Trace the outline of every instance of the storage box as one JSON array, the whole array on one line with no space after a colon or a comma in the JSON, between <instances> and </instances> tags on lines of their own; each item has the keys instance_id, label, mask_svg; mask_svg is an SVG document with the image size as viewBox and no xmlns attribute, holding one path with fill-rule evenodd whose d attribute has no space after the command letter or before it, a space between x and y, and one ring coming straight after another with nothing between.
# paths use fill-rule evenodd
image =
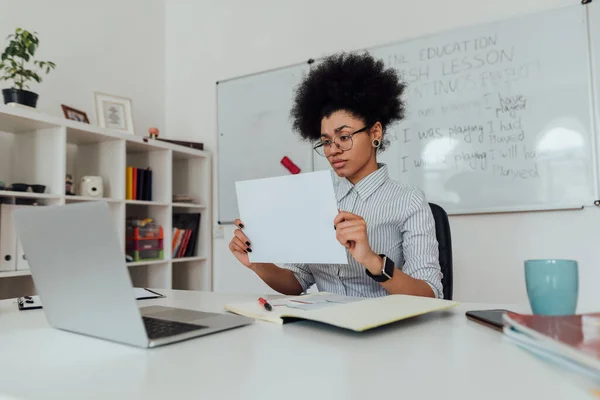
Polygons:
<instances>
[{"instance_id":1,"label":"storage box","mask_svg":"<svg viewBox=\"0 0 600 400\"><path fill-rule=\"evenodd\" d=\"M156 260L164 259L163 228L155 224L148 224L142 227L128 226L126 232L126 254L132 257L133 261Z\"/></svg>"}]
</instances>

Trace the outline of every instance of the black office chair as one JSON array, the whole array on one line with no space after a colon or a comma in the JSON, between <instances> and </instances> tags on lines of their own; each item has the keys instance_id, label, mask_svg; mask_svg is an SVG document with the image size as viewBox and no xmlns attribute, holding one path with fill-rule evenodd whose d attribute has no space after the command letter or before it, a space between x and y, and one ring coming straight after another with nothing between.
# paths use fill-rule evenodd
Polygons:
<instances>
[{"instance_id":1,"label":"black office chair","mask_svg":"<svg viewBox=\"0 0 600 400\"><path fill-rule=\"evenodd\" d=\"M433 203L429 203L435 222L436 236L439 246L439 260L443 277L442 281L443 287L443 297L447 300L452 300L453 292L453 268L452 255L451 232L448 216L444 209L438 205Z\"/></svg>"}]
</instances>

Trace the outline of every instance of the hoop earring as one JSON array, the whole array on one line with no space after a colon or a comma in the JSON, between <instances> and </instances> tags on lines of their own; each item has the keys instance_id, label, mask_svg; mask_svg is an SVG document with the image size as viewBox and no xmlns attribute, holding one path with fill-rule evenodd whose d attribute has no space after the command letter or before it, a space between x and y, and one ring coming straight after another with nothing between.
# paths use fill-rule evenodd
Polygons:
<instances>
[{"instance_id":1,"label":"hoop earring","mask_svg":"<svg viewBox=\"0 0 600 400\"><path fill-rule=\"evenodd\" d=\"M381 141L377 139L373 139L372 142L373 147L378 148L381 146Z\"/></svg>"}]
</instances>

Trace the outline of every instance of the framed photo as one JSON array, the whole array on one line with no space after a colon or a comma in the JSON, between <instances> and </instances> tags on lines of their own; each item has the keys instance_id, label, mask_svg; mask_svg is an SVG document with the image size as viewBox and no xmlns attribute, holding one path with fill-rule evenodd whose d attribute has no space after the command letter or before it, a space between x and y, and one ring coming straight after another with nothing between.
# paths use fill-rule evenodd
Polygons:
<instances>
[{"instance_id":1,"label":"framed photo","mask_svg":"<svg viewBox=\"0 0 600 400\"><path fill-rule=\"evenodd\" d=\"M132 112L132 103L130 99L117 96L96 92L95 95L96 108L99 127L108 128L127 133L134 134L134 130Z\"/></svg>"},{"instance_id":2,"label":"framed photo","mask_svg":"<svg viewBox=\"0 0 600 400\"><path fill-rule=\"evenodd\" d=\"M65 118L76 121L89 124L90 123L87 114L84 112L65 105L61 105Z\"/></svg>"}]
</instances>

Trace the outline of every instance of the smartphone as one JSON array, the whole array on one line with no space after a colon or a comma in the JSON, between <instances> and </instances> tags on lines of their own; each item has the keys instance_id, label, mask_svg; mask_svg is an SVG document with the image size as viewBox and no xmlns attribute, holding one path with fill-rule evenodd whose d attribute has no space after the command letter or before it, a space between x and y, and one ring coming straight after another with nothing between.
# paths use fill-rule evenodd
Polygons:
<instances>
[{"instance_id":1,"label":"smartphone","mask_svg":"<svg viewBox=\"0 0 600 400\"><path fill-rule=\"evenodd\" d=\"M466 317L470 320L480 323L495 330L502 331L504 326L503 314L509 310L499 309L494 309L490 310L475 310L466 312Z\"/></svg>"}]
</instances>

